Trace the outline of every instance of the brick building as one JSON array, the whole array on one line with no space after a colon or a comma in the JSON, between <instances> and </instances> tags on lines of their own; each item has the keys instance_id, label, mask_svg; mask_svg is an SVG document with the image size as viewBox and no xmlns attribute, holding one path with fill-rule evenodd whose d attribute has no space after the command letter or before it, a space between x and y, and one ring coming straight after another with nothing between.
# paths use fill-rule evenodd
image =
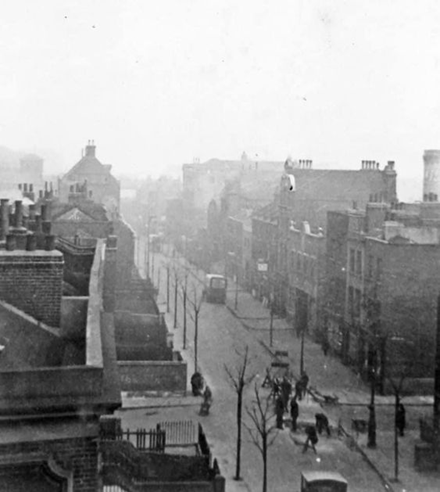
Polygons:
<instances>
[{"instance_id":1,"label":"brick building","mask_svg":"<svg viewBox=\"0 0 440 492\"><path fill-rule=\"evenodd\" d=\"M301 305L309 305L311 291L317 289L323 275L321 258L323 249L323 236L327 227L327 211L343 210L352 207L363 211L369 202L396 203L396 173L394 169L394 162L390 161L381 171L378 163L373 161L362 161L361 170L331 170L313 169L311 160L293 161L289 158L285 163L284 171L279 182L279 191L271 207L258 211L253 217L253 238L256 242L254 253L257 249L262 258L268 265L267 281L269 293L273 298L274 306L277 312L282 315L288 314L293 320L299 319L295 313L295 307L302 298ZM304 275L302 262L291 262L292 244L295 252L305 257L305 264L317 264L313 289L309 283L307 289L303 291L304 282L299 278ZM304 246L298 247L294 229L306 231L303 242ZM316 302L315 307L307 312L314 312L313 319L318 320ZM313 321L313 331L317 330L317 321ZM308 315L300 315L301 320L308 319ZM266 212L270 210L269 219Z\"/></svg>"},{"instance_id":2,"label":"brick building","mask_svg":"<svg viewBox=\"0 0 440 492\"><path fill-rule=\"evenodd\" d=\"M96 147L93 141L89 141L85 149L85 154L78 163L73 166L59 181L58 186L58 195L61 202L66 203L84 195L96 203L104 205L107 209L109 213L115 213L119 211L120 205L120 186L119 182L111 173L111 165L104 165L96 158Z\"/></svg>"},{"instance_id":3,"label":"brick building","mask_svg":"<svg viewBox=\"0 0 440 492\"><path fill-rule=\"evenodd\" d=\"M1 344L0 367L0 481L2 489L12 492L24 490L93 492L99 489L101 482L98 465L99 416L111 413L120 406L120 389L116 371L113 318L103 303L105 287L103 283L104 271L115 267L109 263L105 264L107 248L103 240L96 245L87 296L63 298L62 289L64 262L63 255L54 249L54 238L49 233L48 221L44 221L46 233L41 230L41 214L34 214L26 220L29 230L24 225L21 202L16 202L12 214L8 203L2 199L1 210L0 265L0 336Z\"/></svg>"},{"instance_id":4,"label":"brick building","mask_svg":"<svg viewBox=\"0 0 440 492\"><path fill-rule=\"evenodd\" d=\"M287 242L289 254L287 268L287 280L288 286L286 302L286 314L297 330L301 329L310 334L319 340L321 336L321 323L325 283L325 237L322 231L312 232L307 221L298 226L291 224ZM282 297L281 291L277 297Z\"/></svg>"},{"instance_id":5,"label":"brick building","mask_svg":"<svg viewBox=\"0 0 440 492\"><path fill-rule=\"evenodd\" d=\"M365 212L353 211L329 213L327 245L327 291L324 321L331 346L338 351L346 362L352 364L365 378L375 369L382 387L387 384L387 378L405 375L416 381L419 391L430 386L433 375L437 300L440 290L440 261L439 244L440 220L432 218L440 213L439 203L421 203L407 206L401 204L396 208L381 204L369 204ZM422 381L428 377L427 386Z\"/></svg>"}]
</instances>

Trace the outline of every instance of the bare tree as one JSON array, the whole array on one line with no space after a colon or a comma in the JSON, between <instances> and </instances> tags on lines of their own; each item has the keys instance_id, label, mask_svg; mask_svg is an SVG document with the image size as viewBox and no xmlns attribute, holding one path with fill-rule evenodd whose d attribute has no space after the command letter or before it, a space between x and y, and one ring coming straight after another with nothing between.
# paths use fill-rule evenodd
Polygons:
<instances>
[{"instance_id":1,"label":"bare tree","mask_svg":"<svg viewBox=\"0 0 440 492\"><path fill-rule=\"evenodd\" d=\"M271 402L269 397L261 397L257 383L254 385L255 399L251 408L247 408L246 411L252 422L253 426L251 427L244 423L245 426L249 433L253 443L257 447L261 454L263 462L263 483L262 492L267 492L267 478L268 456L268 450L273 443L277 435L275 431L276 427L271 421L274 418L271 410Z\"/></svg>"},{"instance_id":2,"label":"bare tree","mask_svg":"<svg viewBox=\"0 0 440 492\"><path fill-rule=\"evenodd\" d=\"M182 299L183 309L183 349L186 349L187 333L187 309L188 287L188 282L189 270L185 268L182 275L181 284Z\"/></svg>"},{"instance_id":3,"label":"bare tree","mask_svg":"<svg viewBox=\"0 0 440 492\"><path fill-rule=\"evenodd\" d=\"M203 294L197 291L197 286L192 282L191 291L191 295L188 296L187 299L191 306L193 311L191 317L194 322L194 365L195 367L194 372L198 372L198 329L199 317L202 306L203 300Z\"/></svg>"},{"instance_id":4,"label":"bare tree","mask_svg":"<svg viewBox=\"0 0 440 492\"><path fill-rule=\"evenodd\" d=\"M234 479L236 480L240 480L241 454L241 439L242 417L243 393L246 386L254 379L255 375L246 375L249 364L249 349L247 345L243 355L236 351L241 358L241 363L236 367L233 370L225 365L225 370L231 384L237 395L237 408L236 412L237 426L237 440L236 463L236 471Z\"/></svg>"},{"instance_id":5,"label":"bare tree","mask_svg":"<svg viewBox=\"0 0 440 492\"><path fill-rule=\"evenodd\" d=\"M174 323L172 327L177 328L178 303L178 295L180 275L181 274L180 270L179 265L170 262L166 265L169 272L170 272L173 279L174 287Z\"/></svg>"}]
</instances>

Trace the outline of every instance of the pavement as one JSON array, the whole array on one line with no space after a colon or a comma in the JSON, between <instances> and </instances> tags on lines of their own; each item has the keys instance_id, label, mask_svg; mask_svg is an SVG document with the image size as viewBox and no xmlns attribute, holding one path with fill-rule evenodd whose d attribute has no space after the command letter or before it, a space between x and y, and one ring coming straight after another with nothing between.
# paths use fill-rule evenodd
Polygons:
<instances>
[{"instance_id":1,"label":"pavement","mask_svg":"<svg viewBox=\"0 0 440 492\"><path fill-rule=\"evenodd\" d=\"M368 448L365 434L358 435L351 430L352 419L368 419L369 387L337 358L331 355L324 355L319 345L306 338L304 348L305 367L310 379L310 392L300 404L299 431L296 435L288 430L288 415L285 414L286 429L280 432L278 440L294 449L292 453L305 441L300 429L308 423L313 423L315 412L324 412L329 418L333 433L339 435L339 441L332 439L332 454L336 450L347 463L354 459L353 453L358 454L378 478L383 490L394 492L432 492L440 490L440 474L414 471L414 446L419 438L418 418L423 415L431 415L433 402L431 397L404 397L403 402L407 410L407 427L404 437L398 439L399 458L398 481L395 481L394 430L394 396L376 396L377 445L375 449ZM222 474L227 478L227 492L259 490L258 486L246 477L246 469L243 465L243 481L232 480L235 467L235 460L230 447L226 443L230 433L212 418L200 417L198 413L200 398L193 397L188 391L187 395L159 394L123 394L123 409L119 412L127 426L145 425L144 419L147 415L149 423L166 419L200 421L206 431L214 456L218 457ZM276 350L287 351L291 370L295 378L299 375L300 341L285 319L274 318L272 334L269 329L269 311L249 293L238 289L237 306L235 300L236 286L229 279L227 308L234 317L266 352L269 360L274 360ZM166 303L165 288L159 290L158 306L165 315L166 323L174 334L174 348L179 349L184 345L180 318L177 329L173 330L173 312L166 313ZM193 344L187 342L185 350L181 350L182 357L188 364L188 389L190 388L189 379L194 367ZM338 404L322 404L318 395L335 395L338 399ZM322 436L317 448L324 457L330 440ZM215 400L213 409L219 418L226 413L220 401ZM209 371L203 371L208 383L214 390L214 394L223 390L214 386L214 380L210 380ZM352 490L379 490L372 485L369 489L368 480L359 489L353 486ZM194 271L194 277L201 281L204 277L204 271ZM304 455L294 454L299 467ZM346 475L354 472L347 468ZM288 490L299 490L299 486ZM341 461L339 469L345 466ZM162 275L162 285L166 276ZM256 453L255 459L260 459Z\"/></svg>"}]
</instances>

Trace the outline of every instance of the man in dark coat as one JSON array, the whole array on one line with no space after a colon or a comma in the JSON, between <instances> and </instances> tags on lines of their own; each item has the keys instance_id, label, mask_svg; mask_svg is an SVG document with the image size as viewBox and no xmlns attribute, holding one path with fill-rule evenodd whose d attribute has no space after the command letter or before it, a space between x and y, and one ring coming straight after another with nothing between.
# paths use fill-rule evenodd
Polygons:
<instances>
[{"instance_id":1,"label":"man in dark coat","mask_svg":"<svg viewBox=\"0 0 440 492\"><path fill-rule=\"evenodd\" d=\"M283 402L281 397L278 397L275 402L276 423L276 427L279 429L283 429L283 421L284 407Z\"/></svg>"},{"instance_id":2,"label":"man in dark coat","mask_svg":"<svg viewBox=\"0 0 440 492\"><path fill-rule=\"evenodd\" d=\"M192 375L191 380L191 384L193 396L198 396L202 395L202 391L204 383L204 379L200 372L196 372Z\"/></svg>"},{"instance_id":3,"label":"man in dark coat","mask_svg":"<svg viewBox=\"0 0 440 492\"><path fill-rule=\"evenodd\" d=\"M295 398L301 401L303 396L303 383L300 378L300 380L297 381L295 385Z\"/></svg>"},{"instance_id":4,"label":"man in dark coat","mask_svg":"<svg viewBox=\"0 0 440 492\"><path fill-rule=\"evenodd\" d=\"M288 410L288 403L292 389L292 386L289 380L284 376L280 386L281 386L281 397L283 401L284 409L285 412L289 411Z\"/></svg>"},{"instance_id":5,"label":"man in dark coat","mask_svg":"<svg viewBox=\"0 0 440 492\"><path fill-rule=\"evenodd\" d=\"M317 444L318 440L317 432L315 426L311 425L308 425L305 430L306 432L307 438L304 445L303 452L304 453L308 450L309 444L310 444L316 455L317 453L315 445Z\"/></svg>"},{"instance_id":6,"label":"man in dark coat","mask_svg":"<svg viewBox=\"0 0 440 492\"><path fill-rule=\"evenodd\" d=\"M329 438L331 434L329 423L327 416L323 413L317 413L316 415L315 413L315 418L316 428L319 434L321 435L322 431L325 430Z\"/></svg>"},{"instance_id":7,"label":"man in dark coat","mask_svg":"<svg viewBox=\"0 0 440 492\"><path fill-rule=\"evenodd\" d=\"M304 371L301 376L300 380L302 384L302 397L306 397L305 396L307 392L307 389L309 381L309 377L305 371Z\"/></svg>"},{"instance_id":8,"label":"man in dark coat","mask_svg":"<svg viewBox=\"0 0 440 492\"><path fill-rule=\"evenodd\" d=\"M292 431L296 433L297 427L297 421L299 414L299 406L295 396L291 399L290 406L290 412L292 424Z\"/></svg>"},{"instance_id":9,"label":"man in dark coat","mask_svg":"<svg viewBox=\"0 0 440 492\"><path fill-rule=\"evenodd\" d=\"M395 422L396 427L399 432L399 434L402 438L404 436L404 432L406 425L406 413L404 405L401 403L399 403L396 411Z\"/></svg>"}]
</instances>

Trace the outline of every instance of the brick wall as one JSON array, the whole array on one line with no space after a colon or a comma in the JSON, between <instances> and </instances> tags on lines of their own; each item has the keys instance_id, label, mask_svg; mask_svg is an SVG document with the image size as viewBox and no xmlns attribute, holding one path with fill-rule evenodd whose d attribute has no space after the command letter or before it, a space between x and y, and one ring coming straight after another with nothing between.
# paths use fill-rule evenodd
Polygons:
<instances>
[{"instance_id":1,"label":"brick wall","mask_svg":"<svg viewBox=\"0 0 440 492\"><path fill-rule=\"evenodd\" d=\"M0 250L0 299L9 303L47 325L56 327L60 326L63 270L64 262L62 254L57 251L40 251L30 252L18 250L14 251L8 251Z\"/></svg>"},{"instance_id":2,"label":"brick wall","mask_svg":"<svg viewBox=\"0 0 440 492\"><path fill-rule=\"evenodd\" d=\"M187 363L174 361L119 361L118 366L121 382L122 391L176 391L185 392L187 388Z\"/></svg>"},{"instance_id":3,"label":"brick wall","mask_svg":"<svg viewBox=\"0 0 440 492\"><path fill-rule=\"evenodd\" d=\"M58 466L67 471L71 470L71 474L72 488L73 492L95 492L99 490L98 485L98 451L96 437L82 437L84 438L65 439L31 442L23 442L8 444L0 444L0 471L3 475L4 479L16 469L33 460L35 460L35 456L39 456L42 464L52 457ZM32 484L29 482L30 490L32 490Z\"/></svg>"},{"instance_id":4,"label":"brick wall","mask_svg":"<svg viewBox=\"0 0 440 492\"><path fill-rule=\"evenodd\" d=\"M55 219L52 223L52 234L66 238L74 238L76 234L82 237L105 238L111 231L111 222L107 221L97 221L97 220L73 222L74 221L64 221Z\"/></svg>"},{"instance_id":5,"label":"brick wall","mask_svg":"<svg viewBox=\"0 0 440 492\"><path fill-rule=\"evenodd\" d=\"M117 269L117 285L120 287L130 280L132 271L134 266L135 256L135 231L122 219L114 221L114 233L117 237L116 267Z\"/></svg>"},{"instance_id":6,"label":"brick wall","mask_svg":"<svg viewBox=\"0 0 440 492\"><path fill-rule=\"evenodd\" d=\"M438 245L396 244L388 244L382 241L368 240L366 246L366 262L373 261L372 267L367 267L371 272L371 277L368 281L368 291L371 297L375 293L380 304L380 319L382 330L387 338L388 375L408 370L416 377L432 377L434 365L437 309L437 297L440 290L440 253ZM379 258L381 262L379 272L377 264Z\"/></svg>"}]
</instances>

